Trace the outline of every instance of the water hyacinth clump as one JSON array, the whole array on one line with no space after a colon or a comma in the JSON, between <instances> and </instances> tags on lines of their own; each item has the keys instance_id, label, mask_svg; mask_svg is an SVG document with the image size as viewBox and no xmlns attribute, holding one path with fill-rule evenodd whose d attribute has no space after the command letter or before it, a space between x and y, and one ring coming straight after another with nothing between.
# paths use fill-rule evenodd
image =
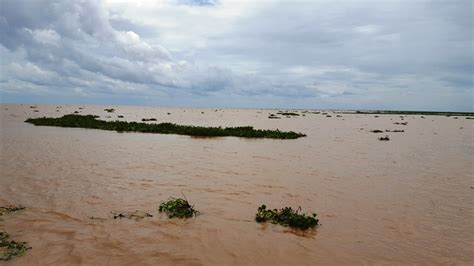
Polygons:
<instances>
[{"instance_id":1,"label":"water hyacinth clump","mask_svg":"<svg viewBox=\"0 0 474 266\"><path fill-rule=\"evenodd\" d=\"M173 217L182 218L189 218L193 216L196 216L199 212L194 209L194 205L192 207L186 199L170 197L167 201L160 204L159 208L159 212L163 212L167 214L169 218L175 218Z\"/></svg>"},{"instance_id":2,"label":"water hyacinth clump","mask_svg":"<svg viewBox=\"0 0 474 266\"><path fill-rule=\"evenodd\" d=\"M0 216L14 212L17 212L22 210L26 208L22 206L12 206L4 207L0 206Z\"/></svg>"},{"instance_id":3,"label":"water hyacinth clump","mask_svg":"<svg viewBox=\"0 0 474 266\"><path fill-rule=\"evenodd\" d=\"M286 207L279 210L275 209L271 210L270 209L266 209L266 205L262 205L257 209L257 213L255 219L259 223L263 223L269 221L272 223L290 227L304 230L318 226L319 221L316 213L312 213L312 215L302 214L297 213L302 209L300 208L294 210L290 207Z\"/></svg>"},{"instance_id":4,"label":"water hyacinth clump","mask_svg":"<svg viewBox=\"0 0 474 266\"><path fill-rule=\"evenodd\" d=\"M0 260L7 261L11 260L12 258L24 255L31 247L25 242L17 242L13 240L10 240L10 237L8 233L4 231L0 231Z\"/></svg>"},{"instance_id":5,"label":"water hyacinth clump","mask_svg":"<svg viewBox=\"0 0 474 266\"><path fill-rule=\"evenodd\" d=\"M229 136L251 138L295 139L306 136L305 134L289 131L255 129L251 126L229 127L205 127L199 126L179 125L171 123L146 123L119 121L109 121L97 120L95 116L89 115L78 115L70 114L57 118L49 118L45 117L39 118L28 118L25 122L40 126L72 127L83 128L107 130L122 132L137 132L148 133L171 134L194 136L213 137L222 137Z\"/></svg>"}]
</instances>

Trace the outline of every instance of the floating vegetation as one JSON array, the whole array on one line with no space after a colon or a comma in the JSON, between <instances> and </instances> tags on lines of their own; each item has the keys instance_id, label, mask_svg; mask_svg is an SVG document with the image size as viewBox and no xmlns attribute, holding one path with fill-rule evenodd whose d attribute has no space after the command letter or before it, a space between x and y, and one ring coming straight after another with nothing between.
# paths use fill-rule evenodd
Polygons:
<instances>
[{"instance_id":1,"label":"floating vegetation","mask_svg":"<svg viewBox=\"0 0 474 266\"><path fill-rule=\"evenodd\" d=\"M271 114L267 117L270 119L281 119L281 117L279 117L274 114Z\"/></svg>"},{"instance_id":2,"label":"floating vegetation","mask_svg":"<svg viewBox=\"0 0 474 266\"><path fill-rule=\"evenodd\" d=\"M30 108L31 108L33 109L38 107L34 106L30 106Z\"/></svg>"},{"instance_id":3,"label":"floating vegetation","mask_svg":"<svg viewBox=\"0 0 474 266\"><path fill-rule=\"evenodd\" d=\"M80 113L78 111L74 111L75 115L76 114Z\"/></svg>"},{"instance_id":4,"label":"floating vegetation","mask_svg":"<svg viewBox=\"0 0 474 266\"><path fill-rule=\"evenodd\" d=\"M10 235L6 232L2 230L1 232L0 230L0 260L7 261L11 260L12 258L21 256L25 254L25 252L32 248L25 242L17 242L13 240L10 240Z\"/></svg>"},{"instance_id":5,"label":"floating vegetation","mask_svg":"<svg viewBox=\"0 0 474 266\"><path fill-rule=\"evenodd\" d=\"M333 117L330 115L326 115L326 117Z\"/></svg>"},{"instance_id":6,"label":"floating vegetation","mask_svg":"<svg viewBox=\"0 0 474 266\"><path fill-rule=\"evenodd\" d=\"M290 112L286 112L280 111L278 112L277 113L277 114L287 116L299 116L299 115L298 113Z\"/></svg>"},{"instance_id":7,"label":"floating vegetation","mask_svg":"<svg viewBox=\"0 0 474 266\"><path fill-rule=\"evenodd\" d=\"M171 115L172 114L168 112L167 115Z\"/></svg>"},{"instance_id":8,"label":"floating vegetation","mask_svg":"<svg viewBox=\"0 0 474 266\"><path fill-rule=\"evenodd\" d=\"M112 113L116 110L112 108L106 109L108 108L104 109L104 111L111 113Z\"/></svg>"},{"instance_id":9,"label":"floating vegetation","mask_svg":"<svg viewBox=\"0 0 474 266\"><path fill-rule=\"evenodd\" d=\"M376 133L383 133L383 131L381 130L375 129L377 130L372 130L369 132Z\"/></svg>"},{"instance_id":10,"label":"floating vegetation","mask_svg":"<svg viewBox=\"0 0 474 266\"><path fill-rule=\"evenodd\" d=\"M194 209L194 206L191 206L186 199L170 197L167 201L160 204L159 208L159 212L165 212L168 216L170 218L175 218L173 217L182 218L189 218L193 216L196 216L199 212Z\"/></svg>"},{"instance_id":11,"label":"floating vegetation","mask_svg":"<svg viewBox=\"0 0 474 266\"><path fill-rule=\"evenodd\" d=\"M22 210L26 208L22 206L9 206L7 207L0 207L0 216L14 212L17 212Z\"/></svg>"},{"instance_id":12,"label":"floating vegetation","mask_svg":"<svg viewBox=\"0 0 474 266\"><path fill-rule=\"evenodd\" d=\"M32 112L39 112L39 110L35 110Z\"/></svg>"},{"instance_id":13,"label":"floating vegetation","mask_svg":"<svg viewBox=\"0 0 474 266\"><path fill-rule=\"evenodd\" d=\"M389 141L390 139L388 135L384 136L386 137L383 137L377 138L381 141Z\"/></svg>"},{"instance_id":14,"label":"floating vegetation","mask_svg":"<svg viewBox=\"0 0 474 266\"><path fill-rule=\"evenodd\" d=\"M353 111L343 112L349 114L353 113L358 114L375 114L382 115L386 114L393 115L444 115L448 117L451 116L473 116L474 114L473 112L448 112L426 111L409 111L387 110L384 111L380 110L369 110L361 111L363 110L359 110L354 112Z\"/></svg>"},{"instance_id":15,"label":"floating vegetation","mask_svg":"<svg viewBox=\"0 0 474 266\"><path fill-rule=\"evenodd\" d=\"M152 217L154 216L146 212L137 210L133 212L125 212L113 213L113 218L116 219L126 218L127 219L135 219L137 220L142 219L148 217ZM94 217L90 218L93 219Z\"/></svg>"},{"instance_id":16,"label":"floating vegetation","mask_svg":"<svg viewBox=\"0 0 474 266\"><path fill-rule=\"evenodd\" d=\"M124 118L124 116L122 115L118 115L118 118Z\"/></svg>"},{"instance_id":17,"label":"floating vegetation","mask_svg":"<svg viewBox=\"0 0 474 266\"><path fill-rule=\"evenodd\" d=\"M474 119L474 117L466 117L466 119Z\"/></svg>"},{"instance_id":18,"label":"floating vegetation","mask_svg":"<svg viewBox=\"0 0 474 266\"><path fill-rule=\"evenodd\" d=\"M404 132L404 130L400 130L394 129L396 130L385 130L385 132L397 132L395 133L400 132Z\"/></svg>"},{"instance_id":19,"label":"floating vegetation","mask_svg":"<svg viewBox=\"0 0 474 266\"><path fill-rule=\"evenodd\" d=\"M406 125L409 123L407 122L396 122L393 124L400 125Z\"/></svg>"},{"instance_id":20,"label":"floating vegetation","mask_svg":"<svg viewBox=\"0 0 474 266\"><path fill-rule=\"evenodd\" d=\"M336 115L336 117L342 117L342 115Z\"/></svg>"},{"instance_id":21,"label":"floating vegetation","mask_svg":"<svg viewBox=\"0 0 474 266\"><path fill-rule=\"evenodd\" d=\"M170 123L151 124L134 122L118 121L109 121L97 120L93 115L77 115L72 114L66 115L59 118L28 118L25 122L40 126L72 127L83 128L107 130L122 132L135 132L184 135L194 136L215 137L233 136L237 137L258 138L293 139L306 136L305 134L289 131L255 129L251 126L231 127L221 128L223 127L208 127L181 125Z\"/></svg>"},{"instance_id":22,"label":"floating vegetation","mask_svg":"<svg viewBox=\"0 0 474 266\"><path fill-rule=\"evenodd\" d=\"M157 121L157 119L155 118L143 118L140 120L144 122L149 121Z\"/></svg>"},{"instance_id":23,"label":"floating vegetation","mask_svg":"<svg viewBox=\"0 0 474 266\"><path fill-rule=\"evenodd\" d=\"M274 210L266 209L266 205L261 205L257 210L255 221L259 223L263 223L269 221L272 223L299 229L305 230L311 228L313 228L318 225L319 221L316 213L312 213L312 215L303 214L299 214L301 207L295 210L290 207L286 207L279 210L275 209Z\"/></svg>"}]
</instances>

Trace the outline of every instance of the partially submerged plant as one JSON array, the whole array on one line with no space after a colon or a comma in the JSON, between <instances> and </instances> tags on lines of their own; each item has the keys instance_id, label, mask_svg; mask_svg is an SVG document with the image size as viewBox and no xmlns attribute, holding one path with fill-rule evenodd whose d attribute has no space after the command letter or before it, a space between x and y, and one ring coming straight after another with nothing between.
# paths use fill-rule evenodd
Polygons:
<instances>
[{"instance_id":1,"label":"partially submerged plant","mask_svg":"<svg viewBox=\"0 0 474 266\"><path fill-rule=\"evenodd\" d=\"M266 209L266 205L262 205L257 209L257 213L255 219L259 223L263 223L269 221L272 223L299 229L305 230L311 228L313 228L318 225L319 221L316 213L312 213L312 215L303 214L299 214L301 207L295 210L290 207L286 207L279 210L275 209L274 210Z\"/></svg>"},{"instance_id":2,"label":"partially submerged plant","mask_svg":"<svg viewBox=\"0 0 474 266\"><path fill-rule=\"evenodd\" d=\"M9 206L7 207L0 207L0 216L14 212L20 211L26 208L22 206Z\"/></svg>"},{"instance_id":3,"label":"partially submerged plant","mask_svg":"<svg viewBox=\"0 0 474 266\"><path fill-rule=\"evenodd\" d=\"M153 215L143 211L139 211L137 210L133 212L125 212L113 213L114 217L112 218L116 219L121 218L131 219L135 219L137 220L142 219L146 217L153 217Z\"/></svg>"},{"instance_id":4,"label":"partially submerged plant","mask_svg":"<svg viewBox=\"0 0 474 266\"><path fill-rule=\"evenodd\" d=\"M173 217L182 218L189 218L193 216L196 216L199 212L194 209L194 206L191 206L187 200L182 198L178 198L170 197L167 201L160 204L159 208L159 212L165 212L168 216L170 218L175 218Z\"/></svg>"},{"instance_id":5,"label":"partially submerged plant","mask_svg":"<svg viewBox=\"0 0 474 266\"><path fill-rule=\"evenodd\" d=\"M388 135L384 136L386 137L383 137L377 138L381 141L389 141L390 139Z\"/></svg>"},{"instance_id":6,"label":"partially submerged plant","mask_svg":"<svg viewBox=\"0 0 474 266\"><path fill-rule=\"evenodd\" d=\"M15 257L21 256L25 254L27 250L31 249L31 247L25 242L17 242L13 240L9 240L10 236L7 232L3 231L0 231L0 262L1 260L6 261L8 261Z\"/></svg>"},{"instance_id":7,"label":"partially submerged plant","mask_svg":"<svg viewBox=\"0 0 474 266\"><path fill-rule=\"evenodd\" d=\"M381 130L375 129L377 130L372 130L369 132L376 133L383 133L383 131Z\"/></svg>"}]
</instances>

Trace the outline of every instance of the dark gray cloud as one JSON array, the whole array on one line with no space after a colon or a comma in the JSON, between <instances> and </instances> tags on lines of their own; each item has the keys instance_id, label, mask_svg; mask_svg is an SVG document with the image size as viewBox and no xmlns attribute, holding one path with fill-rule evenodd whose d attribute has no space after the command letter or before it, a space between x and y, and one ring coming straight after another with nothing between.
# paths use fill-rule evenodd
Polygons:
<instances>
[{"instance_id":1,"label":"dark gray cloud","mask_svg":"<svg viewBox=\"0 0 474 266\"><path fill-rule=\"evenodd\" d=\"M473 110L473 30L471 1L259 1L190 1L144 2L86 1L2 0L0 4L0 101L21 101L27 99L58 101L78 101L104 103L109 100L121 103L147 104L229 106L253 107L260 103L267 107L276 106L326 108L384 108L409 109Z\"/></svg>"}]
</instances>

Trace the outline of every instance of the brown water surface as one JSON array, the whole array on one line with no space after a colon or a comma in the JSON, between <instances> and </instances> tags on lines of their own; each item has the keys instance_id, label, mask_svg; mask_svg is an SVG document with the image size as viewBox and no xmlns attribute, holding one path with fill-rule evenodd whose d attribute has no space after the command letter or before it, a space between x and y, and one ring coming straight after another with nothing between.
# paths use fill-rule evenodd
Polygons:
<instances>
[{"instance_id":1,"label":"brown water surface","mask_svg":"<svg viewBox=\"0 0 474 266\"><path fill-rule=\"evenodd\" d=\"M268 119L268 114L277 110L161 108L118 106L38 105L36 109L26 105L1 104L0 116L0 205L25 205L27 210L3 217L0 224L15 240L28 241L33 248L25 256L11 260L10 265L56 264L115 265L139 264L144 265L322 265L345 264L447 264L472 265L474 261L474 166L474 120L440 116L405 116L406 126L392 124L401 121L399 115L363 115L357 114L327 117L320 114L278 119ZM160 122L175 122L181 124L224 126L252 125L256 127L300 131L309 136L295 140L249 139L231 137L213 138L193 138L187 136L116 132L73 128L37 127L23 122L27 117L58 116L74 112L99 115L101 119L114 120L121 114L122 120L133 121L154 117ZM322 225L315 230L304 234L277 225L254 223L254 216L260 203L273 208L288 206L300 207L307 212L317 212ZM186 220L169 219L157 211L160 202L183 193L201 213L199 217ZM136 211L148 211L155 217L139 220L111 219L111 211ZM376 138L386 135L371 133L372 129L405 129L404 133L387 133L391 141L383 142ZM106 113L103 108L116 108L114 113Z\"/></svg>"}]
</instances>

